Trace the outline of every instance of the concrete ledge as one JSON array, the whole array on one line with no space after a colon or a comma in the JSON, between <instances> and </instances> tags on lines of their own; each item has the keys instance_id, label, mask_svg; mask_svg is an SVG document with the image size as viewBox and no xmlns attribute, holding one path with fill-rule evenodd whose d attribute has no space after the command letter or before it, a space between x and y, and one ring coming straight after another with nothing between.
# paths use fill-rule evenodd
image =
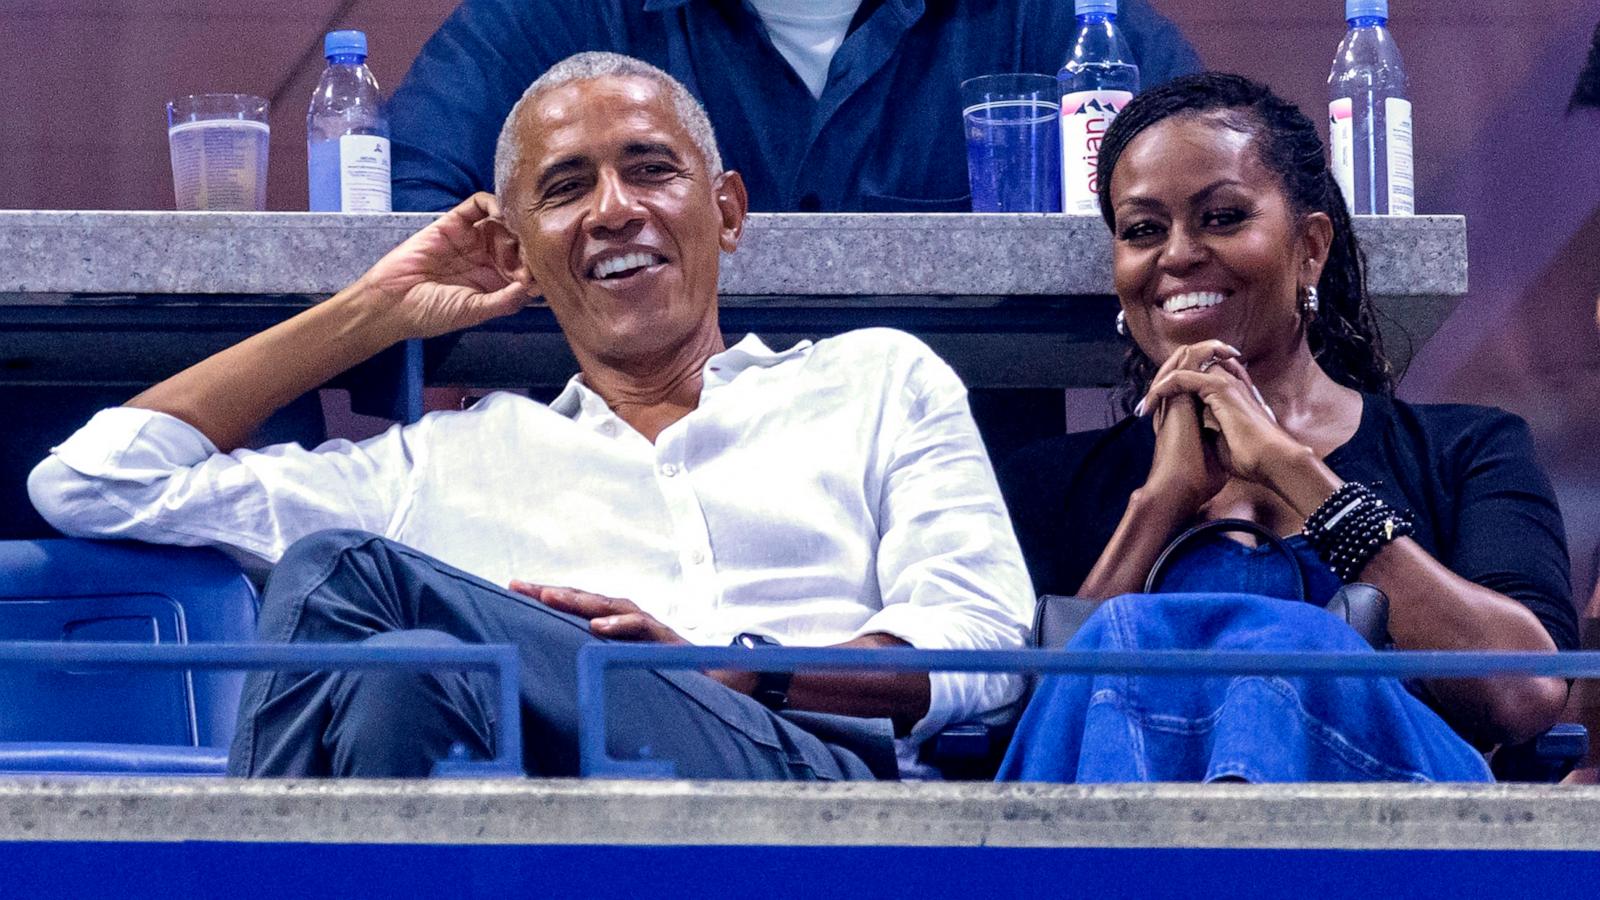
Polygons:
<instances>
[{"instance_id":1,"label":"concrete ledge","mask_svg":"<svg viewBox=\"0 0 1600 900\"><path fill-rule=\"evenodd\" d=\"M391 247L432 219L432 214L373 214L0 211L0 293L328 294L342 288ZM756 214L751 216L741 250L726 258L720 287L729 296L1054 296L1110 293L1110 240L1099 218L1054 215ZM1362 217L1356 225L1370 263L1369 280L1373 294L1400 297L1459 297L1467 291L1465 220L1457 215L1406 218Z\"/></svg>"},{"instance_id":2,"label":"concrete ledge","mask_svg":"<svg viewBox=\"0 0 1600 900\"><path fill-rule=\"evenodd\" d=\"M1600 851L1600 788L1500 785L1198 785L786 784L715 782L614 782L563 780L389 782L261 782L159 779L0 780L0 841L239 842L298 843L721 846L833 846L1433 850L1437 849Z\"/></svg>"},{"instance_id":3,"label":"concrete ledge","mask_svg":"<svg viewBox=\"0 0 1600 900\"><path fill-rule=\"evenodd\" d=\"M754 331L777 347L872 325L901 328L927 341L974 388L1049 388L1115 385L1127 343L1113 332L1109 237L1098 218L1033 215L752 215L741 250L725 258L722 273L722 323L733 339ZM430 214L344 215L340 214L0 211L0 384L145 386L311 305L347 284L383 253L432 218ZM1357 219L1389 358L1401 368L1449 315L1467 288L1465 221L1460 216ZM513 388L561 384L577 368L548 308L536 306L466 333L444 359L430 362L430 383Z\"/></svg>"}]
</instances>

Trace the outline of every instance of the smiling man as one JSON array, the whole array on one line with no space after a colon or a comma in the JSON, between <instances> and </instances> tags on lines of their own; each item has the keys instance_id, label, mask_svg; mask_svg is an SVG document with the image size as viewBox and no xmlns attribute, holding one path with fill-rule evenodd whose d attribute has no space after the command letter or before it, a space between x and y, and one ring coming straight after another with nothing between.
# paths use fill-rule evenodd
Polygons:
<instances>
[{"instance_id":1,"label":"smiling man","mask_svg":"<svg viewBox=\"0 0 1600 900\"><path fill-rule=\"evenodd\" d=\"M551 306L590 384L615 409L626 403L643 421L632 423L648 439L697 404L701 369L709 358L724 349L716 304L720 252L735 250L748 202L741 176L724 170L704 114L694 128L681 123L694 118L697 108L687 95L673 97L675 85L649 76L611 74L636 70L626 57L594 54L576 58L513 108L498 144L496 189L511 227L491 226L500 268L516 280L536 285Z\"/></svg>"},{"instance_id":2,"label":"smiling man","mask_svg":"<svg viewBox=\"0 0 1600 900\"><path fill-rule=\"evenodd\" d=\"M525 769L535 775L576 773L575 656L583 643L603 639L684 643L1008 648L1022 646L1033 601L1018 549L958 379L915 338L887 330L863 331L775 352L752 335L725 349L715 310L719 256L738 247L747 207L741 176L723 170L705 113L670 76L627 57L591 53L569 58L532 85L506 121L495 164L499 198L477 194L404 243L337 296L98 415L35 469L29 491L44 516L67 533L230 548L277 564L263 598L260 632L264 641L513 642L521 651ZM792 680L722 671L617 673L608 725L612 754L672 759L683 777L838 779L893 776L921 740L948 722L995 716L1019 695L1018 678L983 674L799 673ZM497 393L466 412L438 413L360 444L237 449L271 411L396 341L445 333L513 312L538 294L553 310L583 370L551 405ZM248 680L231 768L248 775L422 776L456 743L487 756L493 740L486 686L473 675L260 675Z\"/></svg>"}]
</instances>

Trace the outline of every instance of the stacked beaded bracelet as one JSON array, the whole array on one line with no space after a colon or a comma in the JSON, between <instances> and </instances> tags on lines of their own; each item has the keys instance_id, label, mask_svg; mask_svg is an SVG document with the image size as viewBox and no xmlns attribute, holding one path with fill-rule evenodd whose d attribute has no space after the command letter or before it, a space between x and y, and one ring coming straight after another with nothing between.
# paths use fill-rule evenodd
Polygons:
<instances>
[{"instance_id":1,"label":"stacked beaded bracelet","mask_svg":"<svg viewBox=\"0 0 1600 900\"><path fill-rule=\"evenodd\" d=\"M1348 583L1356 578L1379 549L1397 538L1411 535L1415 529L1410 513L1392 508L1364 484L1348 481L1340 487L1307 518L1304 528L1306 539L1342 582Z\"/></svg>"}]
</instances>

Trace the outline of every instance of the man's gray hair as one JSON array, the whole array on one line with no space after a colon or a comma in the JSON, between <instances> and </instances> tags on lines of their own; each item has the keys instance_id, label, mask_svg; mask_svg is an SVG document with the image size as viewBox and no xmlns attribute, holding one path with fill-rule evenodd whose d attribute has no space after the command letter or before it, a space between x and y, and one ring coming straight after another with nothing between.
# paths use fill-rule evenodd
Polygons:
<instances>
[{"instance_id":1,"label":"man's gray hair","mask_svg":"<svg viewBox=\"0 0 1600 900\"><path fill-rule=\"evenodd\" d=\"M573 82L612 76L643 78L658 83L671 100L676 115L701 154L710 174L714 176L722 172L722 164L712 127L703 107L682 84L665 71L635 58L611 52L589 51L572 55L553 66L531 84L506 117L497 142L494 165L494 186L496 195L504 200L507 186L520 161L522 148L518 139L516 124L525 105L544 92Z\"/></svg>"}]
</instances>

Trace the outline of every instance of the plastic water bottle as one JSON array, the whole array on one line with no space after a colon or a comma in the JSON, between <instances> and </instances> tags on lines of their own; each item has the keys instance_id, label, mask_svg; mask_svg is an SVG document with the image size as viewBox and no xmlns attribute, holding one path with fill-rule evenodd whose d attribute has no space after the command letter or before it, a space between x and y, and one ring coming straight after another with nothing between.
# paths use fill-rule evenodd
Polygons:
<instances>
[{"instance_id":1,"label":"plastic water bottle","mask_svg":"<svg viewBox=\"0 0 1600 900\"><path fill-rule=\"evenodd\" d=\"M1117 0L1075 0L1075 11L1078 29L1070 57L1057 76L1062 98L1061 110L1063 211L1069 214L1098 215L1098 154L1105 132L1116 115L1139 90L1139 68L1128 45L1116 23Z\"/></svg>"},{"instance_id":2,"label":"plastic water bottle","mask_svg":"<svg viewBox=\"0 0 1600 900\"><path fill-rule=\"evenodd\" d=\"M1407 81L1399 52L1387 29L1388 0L1346 0L1346 18L1350 29L1339 46L1329 75L1329 120L1333 171L1353 214L1410 215L1415 213L1412 108L1407 96Z\"/></svg>"},{"instance_id":3,"label":"plastic water bottle","mask_svg":"<svg viewBox=\"0 0 1600 900\"><path fill-rule=\"evenodd\" d=\"M312 211L385 212L391 211L390 148L388 124L381 110L378 84L366 65L367 45L365 33L353 29L327 33L324 44L327 66L312 97L307 119L309 207Z\"/></svg>"}]
</instances>

